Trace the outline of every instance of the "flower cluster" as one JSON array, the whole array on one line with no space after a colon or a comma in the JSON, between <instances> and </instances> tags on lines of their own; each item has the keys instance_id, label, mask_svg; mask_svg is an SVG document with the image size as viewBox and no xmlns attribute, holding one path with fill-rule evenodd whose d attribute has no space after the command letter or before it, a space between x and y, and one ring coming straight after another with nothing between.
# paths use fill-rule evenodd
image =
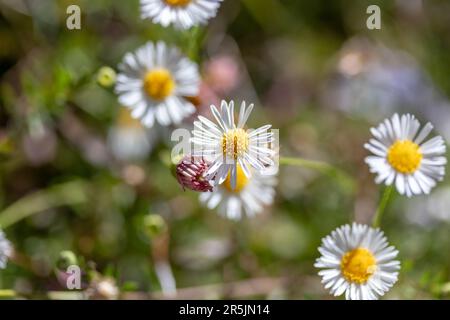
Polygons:
<instances>
[{"instance_id":1,"label":"flower cluster","mask_svg":"<svg viewBox=\"0 0 450 320\"><path fill-rule=\"evenodd\" d=\"M382 231L367 226L354 223L340 227L322 240L322 246L318 249L322 256L317 259L315 266L322 269L319 273L325 286L333 295L337 296L345 293L346 299L359 300L371 300L383 295L397 282L400 262L395 259L399 252L389 245ZM399 193L408 197L415 195L428 194L438 181L443 180L447 161L444 155L446 151L444 139L439 135L426 141L433 127L429 122L421 129L419 121L412 115L408 114L400 116L395 113L391 118L385 120L375 128L370 129L373 137L364 147L373 154L365 160L372 172L377 174L375 183L383 183L389 187L394 185Z\"/></svg>"},{"instance_id":2,"label":"flower cluster","mask_svg":"<svg viewBox=\"0 0 450 320\"><path fill-rule=\"evenodd\" d=\"M177 164L176 171L177 180L184 188L199 192L209 192L201 195L201 201L211 208L219 207L219 211L226 216L233 219L241 218L244 214L251 216L263 210L264 206L273 203L276 169L266 170L270 167L275 168L273 145L273 135L270 131L271 125L266 125L254 130L247 128L246 124L254 105L242 103L235 122L234 102L221 101L220 110L212 104L211 113L216 123L200 115L194 123L192 142L195 146L194 151L188 154ZM115 89L120 103L128 109L132 118L137 119L146 127L178 125L197 111L193 102L199 94L201 80L197 64L187 58L176 48L159 41L155 43L149 42L132 53L127 53L119 67ZM172 25L178 29L188 29L196 25L204 24L211 18L215 16L222 0L141 0L141 16L165 27ZM122 143L116 144L114 150L123 150Z\"/></svg>"},{"instance_id":3,"label":"flower cluster","mask_svg":"<svg viewBox=\"0 0 450 320\"><path fill-rule=\"evenodd\" d=\"M273 202L277 171L273 159L275 152L272 147L274 140L273 133L269 131L272 126L266 125L255 130L247 129L245 125L254 106L242 102L236 124L233 100L229 103L222 101L220 110L215 106L211 105L211 111L216 123L202 116L195 121L191 141L195 146L190 159L203 159L186 164L186 160L182 160L177 167L177 179L185 187L198 191L212 191L200 196L200 200L211 209L218 207L221 214L231 219L239 219L245 215L252 216L262 211L265 205L269 205ZM204 186L206 180L212 189Z\"/></svg>"},{"instance_id":4,"label":"flower cluster","mask_svg":"<svg viewBox=\"0 0 450 320\"><path fill-rule=\"evenodd\" d=\"M180 186L200 193L200 201L211 210L217 208L220 214L231 219L254 216L274 201L278 170L276 166L274 144L274 137L270 123L253 130L247 124L254 105L243 102L235 113L235 102L222 100L220 106L210 105L211 118L200 115L194 122L190 143L195 147L176 164L175 174ZM179 125L197 111L193 103L199 95L201 80L197 64L183 55L180 50L160 41L156 43L149 42L132 53L127 53L119 67L115 89L120 103L128 109L132 118L139 120L141 125L146 127ZM345 294L346 299L376 299L385 294L397 281L401 263L396 258L399 252L388 241L380 229L356 223L341 226L323 239L319 251L321 255L315 263L326 289L336 296ZM426 140L434 127L428 122L422 129L419 121L411 114L400 115L395 114L371 130L373 137L364 146L371 154L365 160L371 172L376 174L375 182L395 187L400 194L409 197L421 194L429 194L438 181L443 180L447 161L444 155L446 151L444 139L439 136ZM205 23L216 14L222 0L141 0L141 16L165 27L172 25L178 29L186 29Z\"/></svg>"}]
</instances>

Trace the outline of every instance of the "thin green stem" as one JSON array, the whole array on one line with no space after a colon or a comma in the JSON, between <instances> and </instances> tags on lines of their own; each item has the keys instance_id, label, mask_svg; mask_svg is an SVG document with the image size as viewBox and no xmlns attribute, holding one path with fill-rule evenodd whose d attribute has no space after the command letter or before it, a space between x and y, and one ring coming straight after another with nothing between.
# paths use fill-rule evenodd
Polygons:
<instances>
[{"instance_id":1,"label":"thin green stem","mask_svg":"<svg viewBox=\"0 0 450 320\"><path fill-rule=\"evenodd\" d=\"M325 162L300 158L286 157L280 157L279 161L280 165L290 165L302 167L315 170L332 177L337 179L341 184L344 188L354 191L354 182L352 178L345 172L338 168L332 165Z\"/></svg>"},{"instance_id":2,"label":"thin green stem","mask_svg":"<svg viewBox=\"0 0 450 320\"><path fill-rule=\"evenodd\" d=\"M87 185L84 181L79 180L72 181L53 186L47 189L41 190L25 196L15 202L0 212L0 225L2 228L6 228L23 219L34 214L59 206L75 205L86 202L88 193L86 189Z\"/></svg>"},{"instance_id":3,"label":"thin green stem","mask_svg":"<svg viewBox=\"0 0 450 320\"><path fill-rule=\"evenodd\" d=\"M5 298L12 298L16 296L16 292L14 290L10 289L1 289L0 292L0 299Z\"/></svg>"},{"instance_id":4,"label":"thin green stem","mask_svg":"<svg viewBox=\"0 0 450 320\"><path fill-rule=\"evenodd\" d=\"M381 198L379 205L373 219L372 226L376 228L380 226L382 217L386 209L386 208L391 196L393 188L393 185L386 187Z\"/></svg>"}]
</instances>

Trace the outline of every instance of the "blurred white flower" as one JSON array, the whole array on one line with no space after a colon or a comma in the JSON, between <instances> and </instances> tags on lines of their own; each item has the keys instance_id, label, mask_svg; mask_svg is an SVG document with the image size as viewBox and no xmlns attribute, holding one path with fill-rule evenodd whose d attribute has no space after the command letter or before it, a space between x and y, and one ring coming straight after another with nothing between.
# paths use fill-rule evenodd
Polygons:
<instances>
[{"instance_id":1,"label":"blurred white flower","mask_svg":"<svg viewBox=\"0 0 450 320\"><path fill-rule=\"evenodd\" d=\"M99 278L94 280L90 285L90 286L87 290L87 294L89 298L94 299L101 299L114 300L118 298L120 293L119 289L117 286L116 282L113 278L100 276Z\"/></svg>"},{"instance_id":2,"label":"blurred white flower","mask_svg":"<svg viewBox=\"0 0 450 320\"><path fill-rule=\"evenodd\" d=\"M122 108L119 112L119 116L116 124L109 129L108 136L108 143L109 147L116 158L123 161L141 160L146 158L150 152L153 146L154 138L150 130L142 126L139 121L131 117L129 110Z\"/></svg>"},{"instance_id":3,"label":"blurred white flower","mask_svg":"<svg viewBox=\"0 0 450 320\"><path fill-rule=\"evenodd\" d=\"M208 192L200 194L200 201L206 205L210 209L218 208L219 213L224 216L234 220L241 219L244 215L251 217L259 213L267 206L273 203L275 192L274 188L277 182L276 175L276 171L270 174L266 173L254 172L251 177L247 177L241 167L238 165L236 177L237 179L235 188L231 184L230 172L223 184L216 186L212 192Z\"/></svg>"},{"instance_id":4,"label":"blurred white flower","mask_svg":"<svg viewBox=\"0 0 450 320\"><path fill-rule=\"evenodd\" d=\"M364 145L373 155L366 157L366 163L370 166L370 171L377 174L375 182L380 183L384 182L388 186L394 184L401 195L405 194L409 197L423 193L429 194L432 188L436 185L436 181L442 181L445 174L445 165L447 161L444 155L446 151L446 146L442 136L437 136L425 142L425 140L434 127L428 122L419 133L420 123L413 115L407 114L400 117L396 113L391 119L387 119L376 128L372 128L371 132L374 138Z\"/></svg>"},{"instance_id":5,"label":"blurred white flower","mask_svg":"<svg viewBox=\"0 0 450 320\"><path fill-rule=\"evenodd\" d=\"M206 157L211 163L209 168L205 174L205 178L215 182L215 184L221 184L231 172L231 188L235 189L238 172L239 166L248 179L251 175L250 167L260 172L264 171L266 166L274 166L272 156L276 153L271 149L271 145L274 141L273 133L268 131L272 125L265 125L255 130L245 129L245 125L253 108L253 103L247 107L244 101L242 102L237 125L235 124L234 105L234 101L228 102L222 100L220 111L213 105L211 105L211 111L218 125L202 116L198 117L199 121L194 122L193 138L191 140L199 149L194 151L194 156Z\"/></svg>"},{"instance_id":6,"label":"blurred white flower","mask_svg":"<svg viewBox=\"0 0 450 320\"><path fill-rule=\"evenodd\" d=\"M437 225L443 222L450 223L450 186L444 186L446 187L439 188L427 197L418 197L407 203L405 219L414 224L429 228Z\"/></svg>"},{"instance_id":7,"label":"blurred white flower","mask_svg":"<svg viewBox=\"0 0 450 320\"><path fill-rule=\"evenodd\" d=\"M389 245L383 232L378 229L374 229L366 225L354 223L351 225L345 225L338 228L329 235L322 239L322 244L318 249L322 256L316 260L315 267L322 269L319 274L326 289L329 289L331 294L338 297L344 293L347 300L374 300L383 295L394 285L397 280L400 267L400 261L394 260L397 256L398 252L394 247Z\"/></svg>"},{"instance_id":8,"label":"blurred white flower","mask_svg":"<svg viewBox=\"0 0 450 320\"><path fill-rule=\"evenodd\" d=\"M28 134L23 137L22 144L24 153L26 157L30 164L34 166L38 166L46 164L51 162L55 157L57 152L58 142L57 138L53 130L49 128L43 126L38 130L33 130Z\"/></svg>"},{"instance_id":9,"label":"blurred white flower","mask_svg":"<svg viewBox=\"0 0 450 320\"><path fill-rule=\"evenodd\" d=\"M379 121L396 111L401 112L409 112L413 109L415 114L419 114L433 122L443 135L450 138L450 128L446 125L450 120L450 105L447 98L443 95L424 70L412 55L406 52L386 47L378 43L374 43L364 38L352 38L341 49L335 63L334 71L329 78L322 92L322 98L325 105L341 110L354 117L361 117L371 121Z\"/></svg>"},{"instance_id":10,"label":"blurred white flower","mask_svg":"<svg viewBox=\"0 0 450 320\"><path fill-rule=\"evenodd\" d=\"M165 27L167 27L172 24L177 28L182 29L188 29L194 26L206 24L208 20L216 16L219 7L222 0L141 0L141 19L149 19L156 23L160 24Z\"/></svg>"},{"instance_id":11,"label":"blurred white flower","mask_svg":"<svg viewBox=\"0 0 450 320\"><path fill-rule=\"evenodd\" d=\"M155 121L164 126L180 123L186 117L194 113L196 109L187 97L194 97L198 95L200 80L198 66L180 53L178 49L166 46L163 42L154 43L149 42L134 53L127 53L119 67L120 72L117 77L115 90L119 97L119 102L132 110L132 116L140 120L148 127L152 127Z\"/></svg>"},{"instance_id":12,"label":"blurred white flower","mask_svg":"<svg viewBox=\"0 0 450 320\"><path fill-rule=\"evenodd\" d=\"M10 242L6 237L3 231L0 230L0 269L2 269L6 268L7 262L11 255L13 251L13 248Z\"/></svg>"}]
</instances>

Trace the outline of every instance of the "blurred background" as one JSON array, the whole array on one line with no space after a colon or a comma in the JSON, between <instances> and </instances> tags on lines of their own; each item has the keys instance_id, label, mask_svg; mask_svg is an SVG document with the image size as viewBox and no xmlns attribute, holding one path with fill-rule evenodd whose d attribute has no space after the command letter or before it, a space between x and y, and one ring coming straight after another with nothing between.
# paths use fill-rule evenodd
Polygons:
<instances>
[{"instance_id":1,"label":"blurred background","mask_svg":"<svg viewBox=\"0 0 450 320\"><path fill-rule=\"evenodd\" d=\"M431 121L439 134L450 140L450 2L442 0L349 1L225 0L216 18L208 26L180 33L140 19L139 0L57 0L0 0L0 223L15 251L6 269L0 271L0 296L34 298L209 298L330 299L313 265L321 239L337 227L354 220L368 223L376 209L380 191L363 160L367 154L362 146L370 137L369 127L396 112L413 112L422 122ZM124 54L151 40L161 40L177 46L200 66L203 82L197 101L198 113L208 113L207 107L223 98L250 101L257 104L249 123L253 128L269 122L280 131L281 155L326 161L344 170L351 179L350 183L305 168L281 166L275 203L253 219L236 222L224 219L215 212L202 207L195 192L183 191L170 171L171 128L144 129L118 103L104 66L116 69ZM392 299L446 299L450 298L450 182L448 178L427 197L393 198L381 223L390 243L399 248L402 266L399 281L386 297ZM83 269L82 291L66 291L66 266L76 263ZM81 6L81 30L66 29L66 8L73 3ZM366 29L366 8L373 3L381 6L381 30ZM182 125L190 129L192 118Z\"/></svg>"}]
</instances>

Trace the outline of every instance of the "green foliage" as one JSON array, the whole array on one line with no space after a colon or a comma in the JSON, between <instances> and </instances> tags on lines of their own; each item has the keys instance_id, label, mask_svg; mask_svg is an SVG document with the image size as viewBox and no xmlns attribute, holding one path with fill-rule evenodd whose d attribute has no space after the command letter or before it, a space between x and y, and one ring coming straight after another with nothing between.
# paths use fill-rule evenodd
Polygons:
<instances>
[{"instance_id":1,"label":"green foliage","mask_svg":"<svg viewBox=\"0 0 450 320\"><path fill-rule=\"evenodd\" d=\"M139 1L79 0L82 11L82 29L71 31L65 28L65 7L73 1L32 1L34 10L24 14L0 1L0 224L18 254L0 274L0 298L19 296L57 299L69 297L54 274L72 264L80 264L90 279L114 278L121 292L161 298L161 288L156 267L162 261L169 262L179 288L211 286L197 297L223 298L223 292L214 285L264 278L279 279L288 284L264 292L231 298L260 298L275 297L299 299L330 298L323 289L313 265L321 238L340 225L355 220L369 223L378 203L379 191L363 160L365 155L363 145L369 137L370 121L325 107L321 98L325 85L334 80L333 72L343 46L357 37L407 52L416 59L439 92L446 96L450 95L448 5L440 2L424 4L418 15L391 1L378 1L383 11L383 30L369 32L365 27L367 1L350 6L347 1L225 0L218 16L206 27L196 27L184 32L139 19ZM181 190L172 172L170 135L173 128L152 128L147 134L153 137L151 151L142 159L120 160L111 153L110 132L119 125L120 106L114 91L117 66L126 52L132 51L146 42L159 40L178 46L186 56L198 63L206 82L207 61L217 56L230 55L237 62L240 82L237 88L225 94L224 98L256 102L254 123L264 120L280 130L280 152L288 157L282 161L275 203L258 216L238 222L229 221L201 205L195 192ZM380 223L391 243L399 249L402 267L399 281L387 298L431 298L448 299L450 295L450 252L449 221L429 226L417 226L408 221L407 202L393 196ZM69 298L84 298L78 291ZM203 101L202 109L214 101ZM298 160L297 156L320 161ZM191 119L182 125L191 128Z\"/></svg>"}]
</instances>

